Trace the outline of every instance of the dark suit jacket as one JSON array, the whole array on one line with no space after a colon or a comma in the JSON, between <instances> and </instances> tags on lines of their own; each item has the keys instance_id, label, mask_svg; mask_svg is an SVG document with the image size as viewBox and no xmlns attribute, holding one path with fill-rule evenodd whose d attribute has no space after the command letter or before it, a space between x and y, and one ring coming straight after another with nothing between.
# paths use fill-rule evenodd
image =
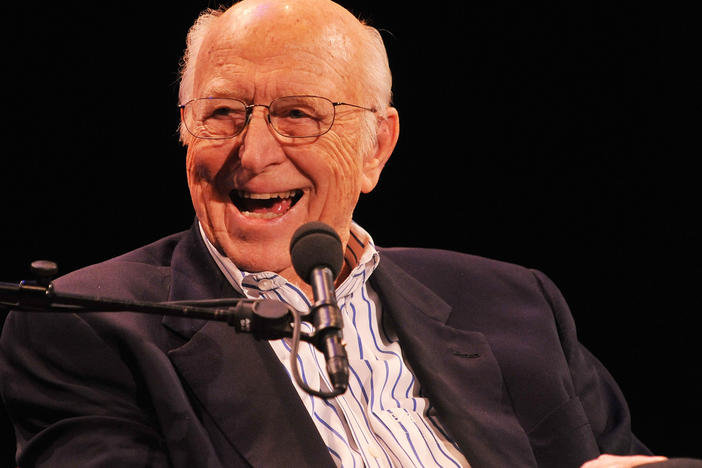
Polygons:
<instances>
[{"instance_id":1,"label":"dark suit jacket","mask_svg":"<svg viewBox=\"0 0 702 468\"><path fill-rule=\"evenodd\" d=\"M94 313L72 314L14 312L7 318L1 342L2 393L17 431L20 465L61 467L126 466L222 467L333 466L332 460L282 366L267 343L236 332L225 323L133 313ZM383 302L384 320L391 320L404 352L427 397L473 467L576 467L603 452L622 454L649 452L631 433L627 406L616 384L601 364L578 342L572 316L556 287L541 273L505 263L444 251L412 249L380 249L381 261L370 281ZM147 301L190 300L236 296L233 290L209 256L196 229L190 229L112 260L78 271L54 282L56 291Z\"/></svg>"}]
</instances>

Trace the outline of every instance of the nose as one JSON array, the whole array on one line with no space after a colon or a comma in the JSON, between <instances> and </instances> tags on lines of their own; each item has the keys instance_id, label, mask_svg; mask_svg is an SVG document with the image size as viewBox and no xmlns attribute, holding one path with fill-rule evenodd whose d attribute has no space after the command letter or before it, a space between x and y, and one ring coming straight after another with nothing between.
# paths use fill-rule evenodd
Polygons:
<instances>
[{"instance_id":1,"label":"nose","mask_svg":"<svg viewBox=\"0 0 702 468\"><path fill-rule=\"evenodd\" d=\"M238 153L240 164L242 167L256 174L265 171L269 166L281 163L285 158L285 154L280 143L274 134L274 130L270 126L267 116L267 110L264 106L253 109L249 122L241 137L241 143Z\"/></svg>"}]
</instances>

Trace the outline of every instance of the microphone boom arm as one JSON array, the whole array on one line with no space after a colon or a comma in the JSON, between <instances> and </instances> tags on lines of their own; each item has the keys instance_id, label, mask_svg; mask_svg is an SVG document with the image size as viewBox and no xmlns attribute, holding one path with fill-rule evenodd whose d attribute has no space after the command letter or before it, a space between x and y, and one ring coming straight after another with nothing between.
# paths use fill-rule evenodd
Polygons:
<instances>
[{"instance_id":1,"label":"microphone boom arm","mask_svg":"<svg viewBox=\"0 0 702 468\"><path fill-rule=\"evenodd\" d=\"M71 313L100 312L133 312L157 315L166 315L226 322L238 332L252 334L256 339L273 340L294 336L292 325L296 314L302 319L311 320L310 314L303 315L292 307L280 301L237 298L191 301L161 302L144 302L57 292L52 283L45 284L23 281L18 284L0 283L0 309L13 310L24 312L48 312ZM300 333L301 340L313 343L317 341L314 334Z\"/></svg>"},{"instance_id":2,"label":"microphone boom arm","mask_svg":"<svg viewBox=\"0 0 702 468\"><path fill-rule=\"evenodd\" d=\"M0 282L0 311L79 313L110 312L132 312L156 315L169 315L197 319L225 321L239 333L249 333L258 340L292 339L292 350L290 358L293 376L298 385L308 393L325 399L334 397L346 391L348 380L348 364L341 332L343 324L333 291L333 281L341 264L334 266L335 274L328 268L318 268L310 278L315 294L315 304L304 314L284 302L266 299L234 298L163 302L145 302L56 292L52 280L57 271L56 263L48 261L34 261L31 266L37 281L23 281L18 284ZM300 377L296 359L300 341L308 342L325 355L327 369L333 388L329 391L314 390L307 386ZM313 323L314 332L309 333L301 331L301 320ZM334 246L340 253L341 245L338 236L332 230ZM324 225L324 231L332 229Z\"/></svg>"}]
</instances>

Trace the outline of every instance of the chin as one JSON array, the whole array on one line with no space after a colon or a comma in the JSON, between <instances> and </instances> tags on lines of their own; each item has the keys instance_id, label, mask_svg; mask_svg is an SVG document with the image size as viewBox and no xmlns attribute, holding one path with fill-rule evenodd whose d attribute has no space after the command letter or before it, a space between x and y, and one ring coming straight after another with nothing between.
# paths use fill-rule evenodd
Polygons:
<instances>
[{"instance_id":1,"label":"chin","mask_svg":"<svg viewBox=\"0 0 702 468\"><path fill-rule=\"evenodd\" d=\"M289 247L292 234L272 239L249 238L229 235L217 240L221 251L241 270L251 272L269 271L279 273L291 268L291 263Z\"/></svg>"}]
</instances>

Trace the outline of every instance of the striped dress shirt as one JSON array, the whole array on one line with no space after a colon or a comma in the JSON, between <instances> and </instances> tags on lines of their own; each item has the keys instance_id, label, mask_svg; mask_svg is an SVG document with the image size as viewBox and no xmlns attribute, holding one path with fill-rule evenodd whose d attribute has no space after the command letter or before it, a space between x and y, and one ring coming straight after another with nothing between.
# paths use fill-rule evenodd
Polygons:
<instances>
[{"instance_id":1,"label":"striped dress shirt","mask_svg":"<svg viewBox=\"0 0 702 468\"><path fill-rule=\"evenodd\" d=\"M399 344L381 320L381 304L367 281L379 262L379 256L369 235L354 222L344 258L351 273L336 289L337 301L343 317L343 333L349 364L349 386L345 393L327 401L307 394L292 381L337 466L351 467L469 467L468 462L440 424L429 401L421 395L421 388L404 359ZM262 298L280 300L301 311L307 311L311 302L298 288L273 272L243 272L214 248L203 233L207 247L220 269L234 288L249 298ZM328 390L331 386L327 377L325 357L308 342L301 342L297 359L301 377L308 386ZM290 341L285 339L269 341L271 346L292 379L290 367ZM303 321L303 331L312 332L312 325Z\"/></svg>"}]
</instances>

